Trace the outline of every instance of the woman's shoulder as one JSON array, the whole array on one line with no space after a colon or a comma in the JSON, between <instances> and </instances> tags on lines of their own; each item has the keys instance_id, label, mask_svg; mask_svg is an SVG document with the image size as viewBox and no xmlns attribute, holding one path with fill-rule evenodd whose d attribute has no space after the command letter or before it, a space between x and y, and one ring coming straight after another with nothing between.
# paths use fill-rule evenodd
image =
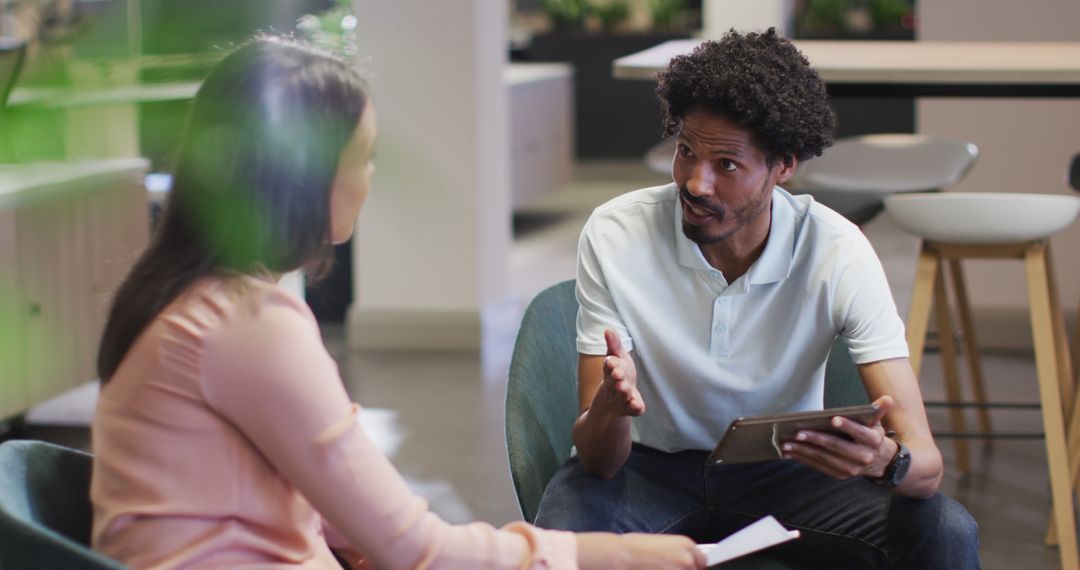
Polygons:
<instances>
[{"instance_id":1,"label":"woman's shoulder","mask_svg":"<svg viewBox=\"0 0 1080 570\"><path fill-rule=\"evenodd\" d=\"M317 324L313 315L303 299L269 280L253 276L236 274L206 276L193 283L162 315L162 320L172 329L180 329L190 335L205 338L215 333L236 329L257 329L266 334L293 331L298 327L314 327L317 331Z\"/></svg>"},{"instance_id":2,"label":"woman's shoulder","mask_svg":"<svg viewBox=\"0 0 1080 570\"><path fill-rule=\"evenodd\" d=\"M293 311L306 317L312 315L303 299L271 279L244 274L235 275L217 275L209 277L199 284L204 286L203 294L233 308L239 317L259 317L265 310L279 308Z\"/></svg>"}]
</instances>

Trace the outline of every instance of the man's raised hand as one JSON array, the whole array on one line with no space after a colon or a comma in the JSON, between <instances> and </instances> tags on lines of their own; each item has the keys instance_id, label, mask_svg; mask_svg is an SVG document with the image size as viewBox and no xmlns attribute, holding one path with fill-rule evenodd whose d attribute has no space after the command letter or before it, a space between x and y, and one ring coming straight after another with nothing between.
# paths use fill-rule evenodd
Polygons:
<instances>
[{"instance_id":1,"label":"man's raised hand","mask_svg":"<svg viewBox=\"0 0 1080 570\"><path fill-rule=\"evenodd\" d=\"M603 399L603 405L611 410L615 415L632 416L641 416L645 410L645 404L636 386L636 367L631 355L624 349L617 333L611 329L605 329L605 338L607 345L607 355L604 360L603 367L604 379L597 396Z\"/></svg>"}]
</instances>

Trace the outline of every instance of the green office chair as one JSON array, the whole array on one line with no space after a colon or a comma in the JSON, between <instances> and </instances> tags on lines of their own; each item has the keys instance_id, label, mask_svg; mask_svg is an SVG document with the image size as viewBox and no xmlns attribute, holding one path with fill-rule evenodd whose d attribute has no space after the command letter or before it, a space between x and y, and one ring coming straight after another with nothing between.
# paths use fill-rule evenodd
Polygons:
<instances>
[{"instance_id":1,"label":"green office chair","mask_svg":"<svg viewBox=\"0 0 1080 570\"><path fill-rule=\"evenodd\" d=\"M89 549L92 516L89 489L92 457L85 453L40 441L14 440L0 444L0 568L35 570L69 569L74 570L121 570L127 567Z\"/></svg>"},{"instance_id":2,"label":"green office chair","mask_svg":"<svg viewBox=\"0 0 1080 570\"><path fill-rule=\"evenodd\" d=\"M539 293L526 309L517 337L510 366L505 409L505 420L508 454L512 477L523 517L530 523L535 520L539 503L547 483L559 466L568 459L572 445L571 428L578 414L576 329L575 325L578 305L575 295L574 280L569 280L552 286Z\"/></svg>"},{"instance_id":3,"label":"green office chair","mask_svg":"<svg viewBox=\"0 0 1080 570\"><path fill-rule=\"evenodd\" d=\"M505 409L505 419L508 455L512 479L524 521L534 522L546 484L561 464L568 459L572 444L571 429L578 412L576 329L577 304L574 280L568 280L554 285L539 293L527 308L518 334L510 366ZM826 366L825 407L837 407L867 403L868 399L856 367L842 341L838 338ZM792 568L757 555L727 563L723 568Z\"/></svg>"}]
</instances>

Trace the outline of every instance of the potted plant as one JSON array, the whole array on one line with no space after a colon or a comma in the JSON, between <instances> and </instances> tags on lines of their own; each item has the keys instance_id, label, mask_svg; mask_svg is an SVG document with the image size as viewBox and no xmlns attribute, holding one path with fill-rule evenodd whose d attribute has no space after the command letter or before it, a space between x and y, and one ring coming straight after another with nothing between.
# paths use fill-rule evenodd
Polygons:
<instances>
[{"instance_id":1,"label":"potted plant","mask_svg":"<svg viewBox=\"0 0 1080 570\"><path fill-rule=\"evenodd\" d=\"M630 12L630 6L628 0L610 0L602 3L597 2L592 5L591 10L599 22L600 26L604 31L609 32L615 31L629 18Z\"/></svg>"},{"instance_id":2,"label":"potted plant","mask_svg":"<svg viewBox=\"0 0 1080 570\"><path fill-rule=\"evenodd\" d=\"M589 6L587 0L544 0L542 6L544 12L547 16L554 31L561 32L582 30L589 12Z\"/></svg>"},{"instance_id":3,"label":"potted plant","mask_svg":"<svg viewBox=\"0 0 1080 570\"><path fill-rule=\"evenodd\" d=\"M652 21L653 27L658 30L675 30L680 23L686 7L686 0L649 0L649 9Z\"/></svg>"}]
</instances>

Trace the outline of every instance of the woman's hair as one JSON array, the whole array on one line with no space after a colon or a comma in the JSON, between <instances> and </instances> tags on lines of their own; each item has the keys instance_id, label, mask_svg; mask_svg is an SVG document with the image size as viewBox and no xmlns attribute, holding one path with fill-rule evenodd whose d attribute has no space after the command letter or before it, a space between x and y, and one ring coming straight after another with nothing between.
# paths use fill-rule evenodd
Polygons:
<instances>
[{"instance_id":1,"label":"woman's hair","mask_svg":"<svg viewBox=\"0 0 1080 570\"><path fill-rule=\"evenodd\" d=\"M339 58L295 41L261 36L230 53L208 75L193 102L185 132L179 145L168 204L150 243L116 292L106 323L97 360L98 374L104 383L111 377L134 342L155 316L195 280L210 273L279 273L305 268L315 276L325 273L331 259L330 230L330 194L341 153L352 137L367 103L366 86L359 73Z\"/></svg>"},{"instance_id":2,"label":"woman's hair","mask_svg":"<svg viewBox=\"0 0 1080 570\"><path fill-rule=\"evenodd\" d=\"M668 67L658 75L657 94L664 111L664 136L673 136L678 132L686 115L698 108L720 115L749 130L772 164L779 160L789 163L791 157L804 160L818 155L833 142L836 119L829 102L824 84L805 58L792 43L779 36L774 27L765 32L741 34L732 30L724 34L720 41L706 41L691 53L673 58Z\"/></svg>"}]
</instances>

